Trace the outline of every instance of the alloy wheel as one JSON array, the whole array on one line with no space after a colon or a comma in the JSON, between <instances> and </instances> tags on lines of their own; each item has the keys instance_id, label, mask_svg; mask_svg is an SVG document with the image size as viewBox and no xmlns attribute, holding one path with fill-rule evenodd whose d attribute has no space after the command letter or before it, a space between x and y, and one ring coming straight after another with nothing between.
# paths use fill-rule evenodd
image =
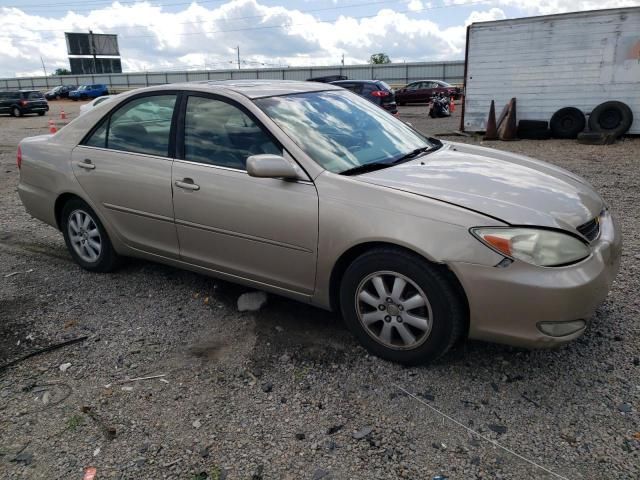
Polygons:
<instances>
[{"instance_id":1,"label":"alloy wheel","mask_svg":"<svg viewBox=\"0 0 640 480\"><path fill-rule=\"evenodd\" d=\"M68 233L71 244L77 255L84 261L90 263L94 263L99 259L102 248L102 239L96 223L92 217L85 210L75 210L69 215L68 222Z\"/></svg>"},{"instance_id":2,"label":"alloy wheel","mask_svg":"<svg viewBox=\"0 0 640 480\"><path fill-rule=\"evenodd\" d=\"M389 348L402 350L407 349L413 349L425 342L431 331L433 318L431 306L427 296L417 284L407 277L399 273L390 271L379 271L366 276L360 283L356 291L357 316L364 330L376 341Z\"/></svg>"}]
</instances>

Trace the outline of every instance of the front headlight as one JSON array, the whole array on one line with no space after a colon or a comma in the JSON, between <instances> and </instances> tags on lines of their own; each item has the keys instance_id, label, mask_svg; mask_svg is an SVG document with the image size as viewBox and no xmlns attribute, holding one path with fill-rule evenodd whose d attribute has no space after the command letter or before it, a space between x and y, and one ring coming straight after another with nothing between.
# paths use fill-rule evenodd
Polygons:
<instances>
[{"instance_id":1,"label":"front headlight","mask_svg":"<svg viewBox=\"0 0 640 480\"><path fill-rule=\"evenodd\" d=\"M474 235L489 247L508 257L539 266L559 266L574 263L587 257L590 253L588 246L573 236L556 231L532 228L509 228L480 227L470 229Z\"/></svg>"}]
</instances>

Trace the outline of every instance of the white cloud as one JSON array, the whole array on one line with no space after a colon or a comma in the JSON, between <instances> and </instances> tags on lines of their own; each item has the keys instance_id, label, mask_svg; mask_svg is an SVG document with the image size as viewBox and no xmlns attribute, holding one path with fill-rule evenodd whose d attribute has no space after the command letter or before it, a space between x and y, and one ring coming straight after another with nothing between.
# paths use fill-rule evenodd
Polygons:
<instances>
[{"instance_id":1,"label":"white cloud","mask_svg":"<svg viewBox=\"0 0 640 480\"><path fill-rule=\"evenodd\" d=\"M483 22L497 20L505 19L506 15L502 9L496 8L492 8L487 11L476 11L472 12L466 20L464 25L468 25L475 22Z\"/></svg>"},{"instance_id":2,"label":"white cloud","mask_svg":"<svg viewBox=\"0 0 640 480\"><path fill-rule=\"evenodd\" d=\"M410 0L408 4L408 9L411 11L419 11L423 9L424 8L422 2L419 0Z\"/></svg>"},{"instance_id":3,"label":"white cloud","mask_svg":"<svg viewBox=\"0 0 640 480\"><path fill-rule=\"evenodd\" d=\"M633 6L638 6L638 0L473 0L474 5L480 3L495 6L506 6L515 8L522 12L521 16L534 15L544 15L589 10L613 8ZM470 3L470 0L444 0L444 5L460 5Z\"/></svg>"}]
</instances>

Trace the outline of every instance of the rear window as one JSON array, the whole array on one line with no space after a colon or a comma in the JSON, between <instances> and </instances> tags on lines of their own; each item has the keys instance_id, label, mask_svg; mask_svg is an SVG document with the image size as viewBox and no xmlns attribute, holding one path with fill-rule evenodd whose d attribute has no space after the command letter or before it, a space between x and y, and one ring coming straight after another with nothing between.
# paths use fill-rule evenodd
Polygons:
<instances>
[{"instance_id":1,"label":"rear window","mask_svg":"<svg viewBox=\"0 0 640 480\"><path fill-rule=\"evenodd\" d=\"M378 85L382 87L382 88L386 90L391 91L391 88L386 82L382 81L377 81Z\"/></svg>"},{"instance_id":2,"label":"rear window","mask_svg":"<svg viewBox=\"0 0 640 480\"><path fill-rule=\"evenodd\" d=\"M37 91L32 91L34 92L27 92L26 98L29 99L40 99L44 98L43 94L41 92Z\"/></svg>"}]
</instances>

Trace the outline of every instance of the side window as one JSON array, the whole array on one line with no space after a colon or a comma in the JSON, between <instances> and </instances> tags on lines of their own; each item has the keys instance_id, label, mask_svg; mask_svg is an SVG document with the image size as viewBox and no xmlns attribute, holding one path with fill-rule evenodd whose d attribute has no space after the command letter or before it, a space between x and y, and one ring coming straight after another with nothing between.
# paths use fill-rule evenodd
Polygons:
<instances>
[{"instance_id":1,"label":"side window","mask_svg":"<svg viewBox=\"0 0 640 480\"><path fill-rule=\"evenodd\" d=\"M109 123L108 118L107 120L102 122L102 123L85 142L84 145L96 147L105 148L106 144L107 131Z\"/></svg>"},{"instance_id":2,"label":"side window","mask_svg":"<svg viewBox=\"0 0 640 480\"><path fill-rule=\"evenodd\" d=\"M421 88L422 83L421 82L417 82L412 84L411 84L406 87L408 91L409 90L417 90Z\"/></svg>"},{"instance_id":3,"label":"side window","mask_svg":"<svg viewBox=\"0 0 640 480\"><path fill-rule=\"evenodd\" d=\"M357 94L360 95L363 93L363 88L362 84L358 83L349 83L351 84L346 84L340 85L344 88L351 91L352 92Z\"/></svg>"},{"instance_id":4,"label":"side window","mask_svg":"<svg viewBox=\"0 0 640 480\"><path fill-rule=\"evenodd\" d=\"M247 115L237 107L222 101L198 96L189 96L186 107L184 133L184 160L244 170L246 170L246 157L258 154L282 154L282 150L272 141L268 134Z\"/></svg>"},{"instance_id":5,"label":"side window","mask_svg":"<svg viewBox=\"0 0 640 480\"><path fill-rule=\"evenodd\" d=\"M374 91L378 91L378 87L376 85L372 84L363 84L362 87L362 95L366 96L370 94Z\"/></svg>"},{"instance_id":6,"label":"side window","mask_svg":"<svg viewBox=\"0 0 640 480\"><path fill-rule=\"evenodd\" d=\"M171 122L176 99L176 95L158 95L139 98L126 104L111 115L107 135L106 148L130 152L162 156L168 156ZM100 129L93 134L98 134Z\"/></svg>"}]
</instances>

